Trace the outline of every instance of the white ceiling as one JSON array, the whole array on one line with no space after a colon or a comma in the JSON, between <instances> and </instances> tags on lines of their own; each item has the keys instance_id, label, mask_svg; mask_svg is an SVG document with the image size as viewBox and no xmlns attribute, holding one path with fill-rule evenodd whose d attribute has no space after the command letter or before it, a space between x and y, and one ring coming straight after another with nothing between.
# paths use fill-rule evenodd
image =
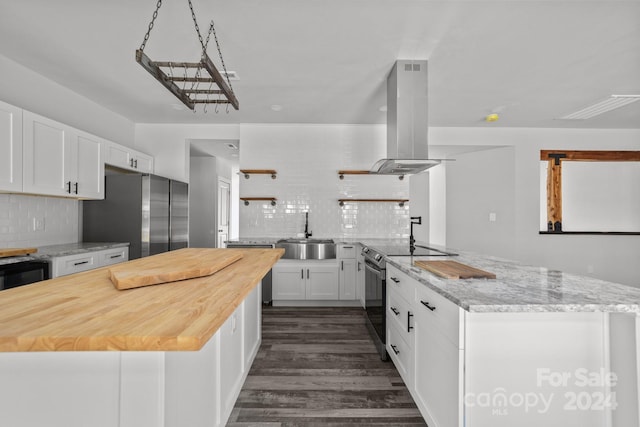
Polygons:
<instances>
[{"instance_id":1,"label":"white ceiling","mask_svg":"<svg viewBox=\"0 0 640 427\"><path fill-rule=\"evenodd\" d=\"M640 128L640 102L586 121L564 121L555 119L612 94L640 94L640 1L530 1L326 0L192 0L202 29L206 29L209 19L214 19L227 69L237 72L241 80L231 82L240 102L240 111L196 112L175 110L181 103L136 63L133 54L140 45L157 0L0 0L0 53L136 122L213 123L385 123L385 79L396 59L427 59L429 63L429 126ZM186 0L165 0L144 53L154 60L198 61L199 47ZM494 111L500 114L500 120L492 125L482 119ZM221 69L213 42L208 53ZM273 103L283 106L279 113L270 108Z\"/></svg>"}]
</instances>

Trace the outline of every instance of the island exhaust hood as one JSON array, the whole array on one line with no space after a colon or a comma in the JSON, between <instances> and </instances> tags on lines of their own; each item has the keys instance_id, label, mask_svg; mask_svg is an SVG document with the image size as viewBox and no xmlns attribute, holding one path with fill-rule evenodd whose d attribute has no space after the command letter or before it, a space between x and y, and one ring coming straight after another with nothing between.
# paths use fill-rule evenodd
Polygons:
<instances>
[{"instance_id":1,"label":"island exhaust hood","mask_svg":"<svg viewBox=\"0 0 640 427\"><path fill-rule=\"evenodd\" d=\"M440 164L440 160L428 158L428 98L427 60L397 60L387 80L387 158L380 160L374 164L369 173L373 174L406 175L420 173L431 167Z\"/></svg>"}]
</instances>

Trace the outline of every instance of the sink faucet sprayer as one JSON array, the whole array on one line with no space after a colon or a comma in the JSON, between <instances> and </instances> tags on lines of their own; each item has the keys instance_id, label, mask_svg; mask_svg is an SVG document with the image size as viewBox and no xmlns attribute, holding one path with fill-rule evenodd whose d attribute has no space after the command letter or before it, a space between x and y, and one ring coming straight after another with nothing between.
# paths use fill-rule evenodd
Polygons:
<instances>
[{"instance_id":1,"label":"sink faucet sprayer","mask_svg":"<svg viewBox=\"0 0 640 427\"><path fill-rule=\"evenodd\" d=\"M412 256L415 250L415 240L413 232L413 228L414 224L417 225L421 225L422 223L422 219L421 215L416 217L410 217L410 253Z\"/></svg>"},{"instance_id":2,"label":"sink faucet sprayer","mask_svg":"<svg viewBox=\"0 0 640 427\"><path fill-rule=\"evenodd\" d=\"M305 212L305 231L304 229L305 238L308 238L312 236L312 232L308 231L308 212Z\"/></svg>"}]
</instances>

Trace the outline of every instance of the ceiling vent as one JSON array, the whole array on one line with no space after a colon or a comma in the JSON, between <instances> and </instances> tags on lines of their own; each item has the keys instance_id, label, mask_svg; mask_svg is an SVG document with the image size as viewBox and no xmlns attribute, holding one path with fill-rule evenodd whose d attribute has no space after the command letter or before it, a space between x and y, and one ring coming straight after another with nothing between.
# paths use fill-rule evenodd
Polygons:
<instances>
[{"instance_id":1,"label":"ceiling vent","mask_svg":"<svg viewBox=\"0 0 640 427\"><path fill-rule=\"evenodd\" d=\"M566 115L559 118L562 120L583 120L591 118L640 100L640 95L612 95L607 98L580 110Z\"/></svg>"}]
</instances>

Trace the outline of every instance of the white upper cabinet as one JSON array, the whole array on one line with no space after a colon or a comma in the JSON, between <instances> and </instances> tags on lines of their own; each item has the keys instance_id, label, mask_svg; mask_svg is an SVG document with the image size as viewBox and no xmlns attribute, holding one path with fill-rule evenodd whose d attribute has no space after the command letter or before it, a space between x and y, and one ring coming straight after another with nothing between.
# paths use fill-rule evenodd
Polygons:
<instances>
[{"instance_id":1,"label":"white upper cabinet","mask_svg":"<svg viewBox=\"0 0 640 427\"><path fill-rule=\"evenodd\" d=\"M22 160L23 156L22 149L22 110L6 103L0 102L0 191L13 192L22 192Z\"/></svg>"},{"instance_id":2,"label":"white upper cabinet","mask_svg":"<svg viewBox=\"0 0 640 427\"><path fill-rule=\"evenodd\" d=\"M23 191L27 193L68 197L98 199L104 198L104 164L101 151L101 139L63 124L24 110L23 115L23 160L24 172Z\"/></svg>"},{"instance_id":3,"label":"white upper cabinet","mask_svg":"<svg viewBox=\"0 0 640 427\"><path fill-rule=\"evenodd\" d=\"M153 173L153 157L116 143L109 142L105 146L105 163L109 165L124 169L131 170L143 173Z\"/></svg>"}]
</instances>

